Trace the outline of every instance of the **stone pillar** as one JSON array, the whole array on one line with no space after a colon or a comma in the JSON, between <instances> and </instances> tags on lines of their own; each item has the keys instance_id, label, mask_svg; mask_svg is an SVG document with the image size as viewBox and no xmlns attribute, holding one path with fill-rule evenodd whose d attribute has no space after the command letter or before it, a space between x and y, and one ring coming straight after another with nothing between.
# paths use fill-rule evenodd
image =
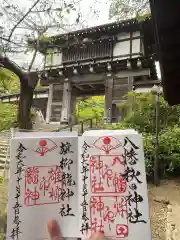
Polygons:
<instances>
[{"instance_id":1,"label":"stone pillar","mask_svg":"<svg viewBox=\"0 0 180 240\"><path fill-rule=\"evenodd\" d=\"M107 77L105 84L105 106L104 117L105 123L111 123L112 121L112 108L113 92L113 78L112 74L108 74Z\"/></svg>"},{"instance_id":2,"label":"stone pillar","mask_svg":"<svg viewBox=\"0 0 180 240\"><path fill-rule=\"evenodd\" d=\"M49 87L49 92L47 105L46 116L46 123L49 123L50 121L51 116L52 106L53 92L53 85L52 83Z\"/></svg>"},{"instance_id":3,"label":"stone pillar","mask_svg":"<svg viewBox=\"0 0 180 240\"><path fill-rule=\"evenodd\" d=\"M61 118L61 124L69 124L71 117L71 96L72 88L70 80L67 77L64 82L63 91L62 107Z\"/></svg>"}]
</instances>

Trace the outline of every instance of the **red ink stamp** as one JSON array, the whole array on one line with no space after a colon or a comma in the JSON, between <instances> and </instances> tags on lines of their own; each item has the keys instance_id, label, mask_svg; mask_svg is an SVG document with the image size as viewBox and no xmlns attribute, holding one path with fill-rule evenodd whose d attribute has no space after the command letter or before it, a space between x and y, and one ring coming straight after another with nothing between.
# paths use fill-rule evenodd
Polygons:
<instances>
[{"instance_id":1,"label":"red ink stamp","mask_svg":"<svg viewBox=\"0 0 180 240\"><path fill-rule=\"evenodd\" d=\"M90 179L91 189L92 193L125 193L127 189L127 184L126 180L122 177L125 171L124 159L122 156L114 155L99 155L95 156L90 157L90 164L89 162L90 168Z\"/></svg>"},{"instance_id":2,"label":"red ink stamp","mask_svg":"<svg viewBox=\"0 0 180 240\"><path fill-rule=\"evenodd\" d=\"M106 233L106 237L115 238L124 238L128 237L128 224L127 220L128 212L126 199L125 197L111 196L93 196L92 198L91 196L90 209L90 217L91 229L92 233L101 231ZM115 236L113 235L116 234Z\"/></svg>"},{"instance_id":3,"label":"red ink stamp","mask_svg":"<svg viewBox=\"0 0 180 240\"><path fill-rule=\"evenodd\" d=\"M39 147L34 151L40 154L40 156L44 156L47 152L50 152L57 148L57 146L55 142L49 139L41 139L39 142Z\"/></svg>"},{"instance_id":4,"label":"red ink stamp","mask_svg":"<svg viewBox=\"0 0 180 240\"><path fill-rule=\"evenodd\" d=\"M60 167L58 166L31 166L33 167L28 167L25 172L25 185L24 202L26 206L42 205L46 204L59 203L60 201L60 197L62 190L63 192L62 180L62 176L63 174Z\"/></svg>"},{"instance_id":5,"label":"red ink stamp","mask_svg":"<svg viewBox=\"0 0 180 240\"><path fill-rule=\"evenodd\" d=\"M128 225L126 224L117 224L116 227L116 235L120 238L124 238L128 237Z\"/></svg>"},{"instance_id":6,"label":"red ink stamp","mask_svg":"<svg viewBox=\"0 0 180 240\"><path fill-rule=\"evenodd\" d=\"M127 189L127 184L126 180L122 177L125 171L125 161L124 161L122 145L119 140L114 137L101 137L95 141L93 145L94 145L94 148L98 149L103 154L91 156L90 161L89 159L90 171L90 177L91 189L92 193L125 193Z\"/></svg>"},{"instance_id":7,"label":"red ink stamp","mask_svg":"<svg viewBox=\"0 0 180 240\"><path fill-rule=\"evenodd\" d=\"M116 150L121 147L122 147L122 145L119 140L114 137L101 137L99 138L95 141L93 145L94 145L94 147L100 150L106 154L107 154L107 155L111 153L112 155L112 151Z\"/></svg>"}]
</instances>

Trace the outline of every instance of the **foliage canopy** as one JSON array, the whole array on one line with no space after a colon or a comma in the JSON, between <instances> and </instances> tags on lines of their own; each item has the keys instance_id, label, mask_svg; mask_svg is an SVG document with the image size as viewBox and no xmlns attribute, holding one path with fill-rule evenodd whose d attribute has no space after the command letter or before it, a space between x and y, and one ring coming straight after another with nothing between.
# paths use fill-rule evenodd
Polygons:
<instances>
[{"instance_id":1,"label":"foliage canopy","mask_svg":"<svg viewBox=\"0 0 180 240\"><path fill-rule=\"evenodd\" d=\"M144 15L146 15L145 16L150 14L149 0L110 0L110 6L109 15L110 19L120 20L124 20L128 18L135 18L135 17L139 18Z\"/></svg>"},{"instance_id":2,"label":"foliage canopy","mask_svg":"<svg viewBox=\"0 0 180 240\"><path fill-rule=\"evenodd\" d=\"M101 120L103 118L104 112L104 96L99 96L95 97L91 97L91 98L79 101L77 105L76 106L76 114L77 118L81 121L81 120L92 119L96 119Z\"/></svg>"}]
</instances>

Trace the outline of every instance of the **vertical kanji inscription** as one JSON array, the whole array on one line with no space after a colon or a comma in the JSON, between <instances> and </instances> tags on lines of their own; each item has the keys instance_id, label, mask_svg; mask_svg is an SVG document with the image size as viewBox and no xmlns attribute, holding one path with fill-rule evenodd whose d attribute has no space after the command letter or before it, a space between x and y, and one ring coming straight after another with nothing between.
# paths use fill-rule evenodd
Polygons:
<instances>
[{"instance_id":1,"label":"vertical kanji inscription","mask_svg":"<svg viewBox=\"0 0 180 240\"><path fill-rule=\"evenodd\" d=\"M22 205L20 202L20 197L22 193L21 192L21 188L20 184L22 180L22 174L24 170L24 160L26 157L25 152L26 154L27 148L21 143L19 143L19 145L16 152L17 152L16 159L16 172L14 173L16 176L16 191L14 199L15 199L15 203L12 210L14 214L14 218L13 220L14 226L11 232L10 238L14 239L12 240L17 240L19 239L19 235L22 234L21 229L20 208L21 210Z\"/></svg>"}]
</instances>

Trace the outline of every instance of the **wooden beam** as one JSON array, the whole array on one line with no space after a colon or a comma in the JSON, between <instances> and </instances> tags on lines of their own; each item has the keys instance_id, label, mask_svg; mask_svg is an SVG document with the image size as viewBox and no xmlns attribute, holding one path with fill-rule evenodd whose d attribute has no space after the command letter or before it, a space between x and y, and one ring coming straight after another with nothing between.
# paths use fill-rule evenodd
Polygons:
<instances>
[{"instance_id":1,"label":"wooden beam","mask_svg":"<svg viewBox=\"0 0 180 240\"><path fill-rule=\"evenodd\" d=\"M121 71L115 74L114 76L117 78L133 77L142 76L150 76L150 69L142 69L138 70L129 70Z\"/></svg>"},{"instance_id":2,"label":"wooden beam","mask_svg":"<svg viewBox=\"0 0 180 240\"><path fill-rule=\"evenodd\" d=\"M81 90L82 92L84 90L82 86L84 85L74 85L76 88Z\"/></svg>"},{"instance_id":3,"label":"wooden beam","mask_svg":"<svg viewBox=\"0 0 180 240\"><path fill-rule=\"evenodd\" d=\"M146 80L144 81L138 81L134 82L134 86L141 86L154 85L159 84L162 82L159 80Z\"/></svg>"}]
</instances>

